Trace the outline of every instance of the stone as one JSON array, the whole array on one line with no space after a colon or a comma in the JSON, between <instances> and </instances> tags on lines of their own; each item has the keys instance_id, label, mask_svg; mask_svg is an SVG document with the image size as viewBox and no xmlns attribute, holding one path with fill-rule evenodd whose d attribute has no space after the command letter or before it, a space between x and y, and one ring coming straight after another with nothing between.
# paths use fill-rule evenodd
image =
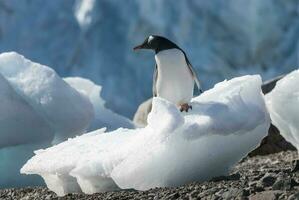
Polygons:
<instances>
[{"instance_id":1,"label":"stone","mask_svg":"<svg viewBox=\"0 0 299 200\"><path fill-rule=\"evenodd\" d=\"M288 200L298 200L299 198L299 192L296 193L289 196Z\"/></svg>"},{"instance_id":2,"label":"stone","mask_svg":"<svg viewBox=\"0 0 299 200\"><path fill-rule=\"evenodd\" d=\"M263 191L265 192L261 192L250 196L249 199L250 200L274 200L278 199L278 197L283 193L280 191Z\"/></svg>"},{"instance_id":3,"label":"stone","mask_svg":"<svg viewBox=\"0 0 299 200\"><path fill-rule=\"evenodd\" d=\"M258 155L266 155L280 152L290 150L295 151L296 149L293 145L288 142L279 134L279 131L272 123L269 129L268 134L261 142L258 148L257 148L248 154L251 157Z\"/></svg>"},{"instance_id":4,"label":"stone","mask_svg":"<svg viewBox=\"0 0 299 200\"><path fill-rule=\"evenodd\" d=\"M173 200L178 199L180 196L180 194L176 192L172 194L171 194L166 197L166 199Z\"/></svg>"},{"instance_id":5,"label":"stone","mask_svg":"<svg viewBox=\"0 0 299 200\"><path fill-rule=\"evenodd\" d=\"M273 187L272 185L273 190L291 190L294 186L298 186L299 185L293 178L285 177L279 177L273 185Z\"/></svg>"},{"instance_id":6,"label":"stone","mask_svg":"<svg viewBox=\"0 0 299 200\"><path fill-rule=\"evenodd\" d=\"M225 180L226 181L232 180L230 181L239 180L240 180L241 176L239 173L234 173L236 174L232 174L228 176L220 176L212 178L211 181L215 181L216 182Z\"/></svg>"},{"instance_id":7,"label":"stone","mask_svg":"<svg viewBox=\"0 0 299 200\"><path fill-rule=\"evenodd\" d=\"M269 80L265 81L262 85L262 91L265 95L266 94L272 91L272 90L276 85L277 81L278 81L284 77L285 75L286 74L282 75L281 75Z\"/></svg>"},{"instance_id":8,"label":"stone","mask_svg":"<svg viewBox=\"0 0 299 200\"><path fill-rule=\"evenodd\" d=\"M220 196L224 199L234 199L238 197L242 197L243 195L243 189L235 188L231 188L227 191L225 192Z\"/></svg>"},{"instance_id":9,"label":"stone","mask_svg":"<svg viewBox=\"0 0 299 200\"><path fill-rule=\"evenodd\" d=\"M292 167L291 171L294 173L294 172L298 172L299 170L299 160L294 160L292 164L293 164Z\"/></svg>"},{"instance_id":10,"label":"stone","mask_svg":"<svg viewBox=\"0 0 299 200\"><path fill-rule=\"evenodd\" d=\"M261 185L265 187L267 187L271 186L275 183L276 179L276 174L272 173L266 173L260 180Z\"/></svg>"}]
</instances>

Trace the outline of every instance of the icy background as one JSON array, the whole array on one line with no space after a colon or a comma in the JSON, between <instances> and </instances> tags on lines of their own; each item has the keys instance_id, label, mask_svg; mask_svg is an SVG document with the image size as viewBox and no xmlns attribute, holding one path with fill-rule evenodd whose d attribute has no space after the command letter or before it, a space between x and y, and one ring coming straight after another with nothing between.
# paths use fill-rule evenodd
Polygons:
<instances>
[{"instance_id":1,"label":"icy background","mask_svg":"<svg viewBox=\"0 0 299 200\"><path fill-rule=\"evenodd\" d=\"M0 52L9 51L16 51L30 59L48 66L53 66L60 76L81 76L89 79L103 86L103 96L110 108L115 111L131 118L139 104L151 96L152 73L154 62L153 53L142 51L138 53L132 52L132 47L140 42L150 34L160 34L170 38L185 50L196 69L202 81L204 89L210 88L213 84L226 78L247 74L261 73L264 79L290 71L298 67L298 37L299 29L298 0L279 1L271 0L216 0L212 1L196 0L181 1L163 0L142 1L134 0L121 1L117 0L53 0L49 1L39 0L0 0Z\"/></svg>"}]
</instances>

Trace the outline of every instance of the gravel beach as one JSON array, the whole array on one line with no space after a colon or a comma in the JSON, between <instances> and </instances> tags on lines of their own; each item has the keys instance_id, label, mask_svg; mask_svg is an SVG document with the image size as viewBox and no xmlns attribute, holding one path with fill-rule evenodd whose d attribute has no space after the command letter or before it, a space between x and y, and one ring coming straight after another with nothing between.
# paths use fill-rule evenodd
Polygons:
<instances>
[{"instance_id":1,"label":"gravel beach","mask_svg":"<svg viewBox=\"0 0 299 200\"><path fill-rule=\"evenodd\" d=\"M294 162L297 158L297 151L288 151L262 156L249 157L241 161L232 171L230 176L224 177L218 177L213 180L200 183L195 182L180 187L172 188L156 188L145 191L125 190L121 191L97 193L92 195L78 194L72 194L62 197L57 197L55 194L44 187L38 187L15 189L8 189L0 190L0 199L14 199L30 200L33 199L39 200L40 199L103 199L117 199L121 200L128 199L210 199L276 199L289 199L287 200L299 199L299 171L292 171L292 167L294 166Z\"/></svg>"}]
</instances>

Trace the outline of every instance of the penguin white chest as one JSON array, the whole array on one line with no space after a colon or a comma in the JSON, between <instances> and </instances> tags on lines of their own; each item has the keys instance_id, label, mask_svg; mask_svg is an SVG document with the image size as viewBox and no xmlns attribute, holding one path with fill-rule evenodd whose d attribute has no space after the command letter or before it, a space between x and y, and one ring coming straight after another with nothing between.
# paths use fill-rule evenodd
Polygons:
<instances>
[{"instance_id":1,"label":"penguin white chest","mask_svg":"<svg viewBox=\"0 0 299 200\"><path fill-rule=\"evenodd\" d=\"M155 59L157 64L158 75L157 77L156 86L157 96L161 97L169 101L178 105L191 102L190 101L193 96L194 82L193 78L189 69L183 52L178 49L169 49L161 51L155 55Z\"/></svg>"}]
</instances>

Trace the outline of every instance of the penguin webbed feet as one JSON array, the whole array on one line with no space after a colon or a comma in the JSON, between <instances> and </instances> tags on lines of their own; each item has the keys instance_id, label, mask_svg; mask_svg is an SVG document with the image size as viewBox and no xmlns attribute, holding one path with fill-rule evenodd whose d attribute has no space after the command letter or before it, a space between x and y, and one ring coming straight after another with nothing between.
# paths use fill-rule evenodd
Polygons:
<instances>
[{"instance_id":1,"label":"penguin webbed feet","mask_svg":"<svg viewBox=\"0 0 299 200\"><path fill-rule=\"evenodd\" d=\"M190 108L192 111L192 106L186 103L187 104L181 104L180 107L180 112L186 111L187 113Z\"/></svg>"}]
</instances>

